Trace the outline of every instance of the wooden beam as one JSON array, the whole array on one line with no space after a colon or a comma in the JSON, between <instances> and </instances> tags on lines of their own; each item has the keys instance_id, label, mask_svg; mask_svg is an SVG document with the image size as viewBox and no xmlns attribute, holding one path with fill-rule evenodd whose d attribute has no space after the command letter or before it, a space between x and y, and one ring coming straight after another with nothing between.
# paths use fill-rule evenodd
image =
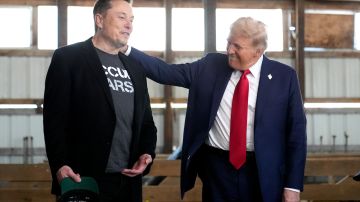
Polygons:
<instances>
[{"instance_id":1,"label":"wooden beam","mask_svg":"<svg viewBox=\"0 0 360 202\"><path fill-rule=\"evenodd\" d=\"M204 29L205 27L204 34L204 41L205 47L204 49L205 53L216 52L216 0L203 0L204 8Z\"/></svg>"},{"instance_id":2,"label":"wooden beam","mask_svg":"<svg viewBox=\"0 0 360 202\"><path fill-rule=\"evenodd\" d=\"M290 9L294 9L294 5L293 0L258 0L254 1L250 0L243 0L239 1L229 0L217 0L217 7L220 8L226 8L235 9L239 8L252 9L285 9L289 10Z\"/></svg>"},{"instance_id":3,"label":"wooden beam","mask_svg":"<svg viewBox=\"0 0 360 202\"><path fill-rule=\"evenodd\" d=\"M40 50L33 48L29 49L1 49L0 52L0 56L13 57L13 56L28 57L34 56L37 57L51 57L54 51L55 50Z\"/></svg>"},{"instance_id":4,"label":"wooden beam","mask_svg":"<svg viewBox=\"0 0 360 202\"><path fill-rule=\"evenodd\" d=\"M326 200L333 201L354 200L359 200L360 198L360 183L356 183L358 184L345 185L341 185L341 186L334 184L308 184L304 185L304 192L301 193L301 199L304 200L306 199L311 200Z\"/></svg>"},{"instance_id":5,"label":"wooden beam","mask_svg":"<svg viewBox=\"0 0 360 202\"><path fill-rule=\"evenodd\" d=\"M282 11L283 23L283 51L288 51L291 44L291 36L292 38L289 28L291 25L291 19L290 21L291 15L289 10L284 10Z\"/></svg>"},{"instance_id":6,"label":"wooden beam","mask_svg":"<svg viewBox=\"0 0 360 202\"><path fill-rule=\"evenodd\" d=\"M306 97L305 102L314 103L360 103L360 98L352 97L348 97L350 98L307 98Z\"/></svg>"},{"instance_id":7,"label":"wooden beam","mask_svg":"<svg viewBox=\"0 0 360 202\"><path fill-rule=\"evenodd\" d=\"M13 181L50 181L51 179L50 169L48 165L49 164L2 164L0 167L0 180ZM28 174L31 173L31 175Z\"/></svg>"},{"instance_id":8,"label":"wooden beam","mask_svg":"<svg viewBox=\"0 0 360 202\"><path fill-rule=\"evenodd\" d=\"M67 15L67 2L64 0L57 0L58 12L58 47L61 47L67 45Z\"/></svg>"},{"instance_id":9,"label":"wooden beam","mask_svg":"<svg viewBox=\"0 0 360 202\"><path fill-rule=\"evenodd\" d=\"M164 114L164 144L163 153L170 153L172 152L173 140L173 112L171 107L172 91L173 86L165 85L164 90L164 99L166 106ZM165 60L168 64L173 62L172 43L172 12L173 2L172 0L168 0L166 1L165 2L165 8L166 30L166 39L165 50L164 57L165 55Z\"/></svg>"},{"instance_id":10,"label":"wooden beam","mask_svg":"<svg viewBox=\"0 0 360 202\"><path fill-rule=\"evenodd\" d=\"M32 34L31 46L33 49L37 49L38 47L38 8L37 6L33 6L32 9L32 22L31 26Z\"/></svg>"},{"instance_id":11,"label":"wooden beam","mask_svg":"<svg viewBox=\"0 0 360 202\"><path fill-rule=\"evenodd\" d=\"M335 157L337 156L333 156L325 157L327 156L323 157L308 157L306 161L305 177L306 176L338 176L355 175L360 169L360 157L358 156L341 156Z\"/></svg>"},{"instance_id":12,"label":"wooden beam","mask_svg":"<svg viewBox=\"0 0 360 202\"><path fill-rule=\"evenodd\" d=\"M297 72L298 75L301 94L303 99L305 98L305 73L304 42L304 20L305 16L304 9L304 0L296 0L295 3L296 23L296 45L295 56L296 54L295 61L295 68Z\"/></svg>"}]
</instances>

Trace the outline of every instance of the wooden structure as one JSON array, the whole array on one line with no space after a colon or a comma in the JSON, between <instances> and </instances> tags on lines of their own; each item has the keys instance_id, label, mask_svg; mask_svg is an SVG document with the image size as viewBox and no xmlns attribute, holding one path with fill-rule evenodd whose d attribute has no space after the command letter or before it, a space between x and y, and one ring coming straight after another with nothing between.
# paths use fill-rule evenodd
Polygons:
<instances>
[{"instance_id":1,"label":"wooden structure","mask_svg":"<svg viewBox=\"0 0 360 202\"><path fill-rule=\"evenodd\" d=\"M351 200L360 200L360 183L353 181L351 176L357 173L360 168L360 155L347 156L341 155L324 155L320 156L308 156L307 161L305 175L308 179L304 191L301 195L302 200L309 200L313 201L322 200L330 201ZM50 193L50 187L51 181L50 172L47 164L36 164L32 165L14 164L0 164L0 202L18 202L27 201L46 202L55 201L55 199ZM180 164L180 160L172 160L156 159L149 176L163 176L167 177L158 185L143 185L143 200L147 202L171 202L180 201L180 191L179 184ZM197 180L195 187L185 195L184 201L192 202L201 201L201 181ZM316 177L327 181L318 181L314 183L310 183L311 179Z\"/></svg>"}]
</instances>

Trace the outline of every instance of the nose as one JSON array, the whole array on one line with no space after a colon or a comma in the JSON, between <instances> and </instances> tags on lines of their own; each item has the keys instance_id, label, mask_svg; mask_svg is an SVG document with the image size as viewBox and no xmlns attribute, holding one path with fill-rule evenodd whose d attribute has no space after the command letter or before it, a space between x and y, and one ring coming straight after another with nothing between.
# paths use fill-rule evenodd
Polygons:
<instances>
[{"instance_id":1,"label":"nose","mask_svg":"<svg viewBox=\"0 0 360 202\"><path fill-rule=\"evenodd\" d=\"M129 29L131 31L133 27L132 22L132 20L131 19L127 19L125 24L125 28Z\"/></svg>"},{"instance_id":2,"label":"nose","mask_svg":"<svg viewBox=\"0 0 360 202\"><path fill-rule=\"evenodd\" d=\"M227 52L228 54L232 54L236 51L234 51L234 46L232 44L228 43L227 46Z\"/></svg>"}]
</instances>

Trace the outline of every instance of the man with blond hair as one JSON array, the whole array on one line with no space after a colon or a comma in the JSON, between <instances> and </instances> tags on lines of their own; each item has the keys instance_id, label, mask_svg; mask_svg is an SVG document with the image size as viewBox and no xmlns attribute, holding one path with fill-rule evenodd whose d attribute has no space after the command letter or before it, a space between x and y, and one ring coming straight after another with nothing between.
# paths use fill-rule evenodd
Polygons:
<instances>
[{"instance_id":1,"label":"man with blond hair","mask_svg":"<svg viewBox=\"0 0 360 202\"><path fill-rule=\"evenodd\" d=\"M203 201L227 202L231 201L252 202L266 201L270 202L289 201L300 201L300 193L303 189L303 183L306 154L306 120L297 75L294 69L286 65L267 58L264 53L267 47L267 36L265 24L250 17L244 17L238 19L232 24L227 45L227 54L211 53L193 63L179 64L166 64L161 60L147 55L131 47L126 50L128 55L143 65L148 77L159 83L184 87L189 89L188 102L183 139L181 171L181 196L194 186L195 180L198 174L203 183L202 195Z\"/></svg>"}]
</instances>

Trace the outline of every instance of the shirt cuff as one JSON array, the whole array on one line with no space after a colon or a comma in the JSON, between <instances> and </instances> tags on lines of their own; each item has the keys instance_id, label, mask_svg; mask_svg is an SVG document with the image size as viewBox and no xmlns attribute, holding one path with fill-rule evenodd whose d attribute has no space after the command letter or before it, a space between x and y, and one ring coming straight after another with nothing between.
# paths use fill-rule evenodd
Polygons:
<instances>
[{"instance_id":1,"label":"shirt cuff","mask_svg":"<svg viewBox=\"0 0 360 202\"><path fill-rule=\"evenodd\" d=\"M131 51L131 46L129 45L128 44L127 49L124 54L127 56L129 56Z\"/></svg>"},{"instance_id":2,"label":"shirt cuff","mask_svg":"<svg viewBox=\"0 0 360 202\"><path fill-rule=\"evenodd\" d=\"M300 190L296 189L290 188L285 187L284 189L296 192L300 193Z\"/></svg>"}]
</instances>

